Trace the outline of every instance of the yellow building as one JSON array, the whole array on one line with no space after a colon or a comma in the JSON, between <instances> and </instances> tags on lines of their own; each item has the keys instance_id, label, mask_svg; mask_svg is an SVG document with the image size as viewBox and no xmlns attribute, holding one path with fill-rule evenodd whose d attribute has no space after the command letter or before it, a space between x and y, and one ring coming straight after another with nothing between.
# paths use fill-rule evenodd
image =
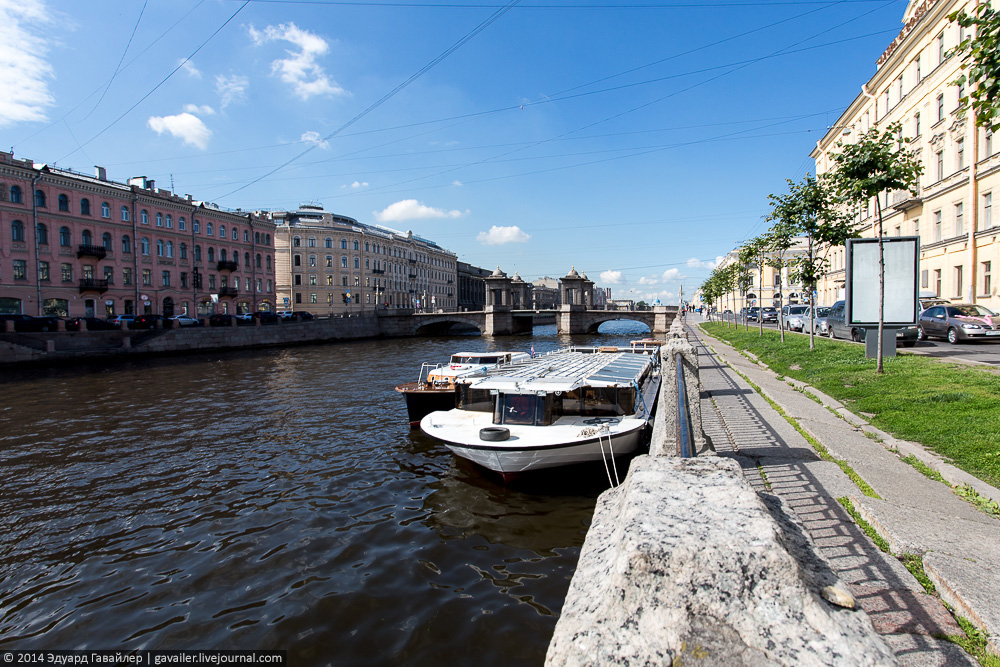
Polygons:
<instances>
[{"instance_id":1,"label":"yellow building","mask_svg":"<svg viewBox=\"0 0 1000 667\"><path fill-rule=\"evenodd\" d=\"M902 136L910 139L924 167L917 196L904 192L883 193L879 201L883 210L883 236L920 236L920 291L958 302L979 303L996 311L1000 306L992 276L994 269L1000 267L1000 221L992 210L994 192L1000 193L1000 159L991 133L975 127L973 110L960 107L959 100L967 91L954 83L960 76L960 57L947 55L967 36L966 30L946 17L956 9L972 10L974 2L954 0L911 0L903 17L903 28L878 60L876 74L861 87L861 92L811 153L818 175L835 169L832 155L839 152L838 143L850 143L872 128L882 129L894 122L902 123ZM829 271L818 287L818 303L828 305L843 297L845 254L843 247L831 249ZM875 201L870 202L858 212L862 237L875 236Z\"/></svg>"},{"instance_id":2,"label":"yellow building","mask_svg":"<svg viewBox=\"0 0 1000 667\"><path fill-rule=\"evenodd\" d=\"M806 289L798 282L791 278L792 268L786 265L780 269L765 263L762 273L757 263L748 268L752 283L744 296L737 289L711 305L724 309L738 310L743 307L764 306L780 307L786 305L809 303L809 296ZM797 256L805 253L807 240L803 237L793 239L791 247L782 254L786 264ZM719 264L718 268L723 269L727 266L738 262L739 247L727 254Z\"/></svg>"}]
</instances>

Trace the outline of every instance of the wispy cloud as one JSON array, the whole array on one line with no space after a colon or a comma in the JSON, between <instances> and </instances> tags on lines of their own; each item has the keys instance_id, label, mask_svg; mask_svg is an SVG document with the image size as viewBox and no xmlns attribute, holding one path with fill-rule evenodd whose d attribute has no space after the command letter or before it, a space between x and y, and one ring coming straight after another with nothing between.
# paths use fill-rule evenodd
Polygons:
<instances>
[{"instance_id":1,"label":"wispy cloud","mask_svg":"<svg viewBox=\"0 0 1000 667\"><path fill-rule=\"evenodd\" d=\"M207 105L200 106L192 104L185 104L182 111L193 114L214 115L215 112L213 108Z\"/></svg>"},{"instance_id":2,"label":"wispy cloud","mask_svg":"<svg viewBox=\"0 0 1000 667\"><path fill-rule=\"evenodd\" d=\"M178 64L180 64L183 70L191 76L195 78L201 79L202 75L201 71L197 69L189 59L185 58L180 60Z\"/></svg>"},{"instance_id":3,"label":"wispy cloud","mask_svg":"<svg viewBox=\"0 0 1000 667\"><path fill-rule=\"evenodd\" d=\"M457 210L446 211L442 209L430 207L414 199L408 199L391 204L382 211L373 212L374 217L381 222L398 222L416 219L460 218L463 213Z\"/></svg>"},{"instance_id":4,"label":"wispy cloud","mask_svg":"<svg viewBox=\"0 0 1000 667\"><path fill-rule=\"evenodd\" d=\"M356 181L352 183L350 187L353 189L358 189L370 186L368 182L362 182Z\"/></svg>"},{"instance_id":5,"label":"wispy cloud","mask_svg":"<svg viewBox=\"0 0 1000 667\"><path fill-rule=\"evenodd\" d=\"M724 257L719 256L714 260L700 260L696 258L690 258L687 262L687 266L691 268L713 270L720 264Z\"/></svg>"},{"instance_id":6,"label":"wispy cloud","mask_svg":"<svg viewBox=\"0 0 1000 667\"><path fill-rule=\"evenodd\" d=\"M184 144L189 144L204 150L212 133L198 117L186 112L176 115L159 117L155 116L148 118L147 125L158 134L167 132L173 136L182 140Z\"/></svg>"},{"instance_id":7,"label":"wispy cloud","mask_svg":"<svg viewBox=\"0 0 1000 667\"><path fill-rule=\"evenodd\" d=\"M600 275L600 279L603 284L612 285L623 284L623 275L621 271L615 271L609 270L601 273Z\"/></svg>"},{"instance_id":8,"label":"wispy cloud","mask_svg":"<svg viewBox=\"0 0 1000 667\"><path fill-rule=\"evenodd\" d=\"M42 0L0 0L0 92L0 128L22 122L43 121L47 119L46 109L54 105L55 99L47 86L54 72L46 59L50 42L44 37L45 29L51 22L52 13Z\"/></svg>"},{"instance_id":9,"label":"wispy cloud","mask_svg":"<svg viewBox=\"0 0 1000 667\"><path fill-rule=\"evenodd\" d=\"M477 241L485 245L502 245L512 243L523 243L528 241L531 237L517 226L492 226L489 231L481 232L477 235Z\"/></svg>"},{"instance_id":10,"label":"wispy cloud","mask_svg":"<svg viewBox=\"0 0 1000 667\"><path fill-rule=\"evenodd\" d=\"M645 276L639 279L639 285L659 285L682 278L680 270L676 268L671 268L656 276Z\"/></svg>"},{"instance_id":11,"label":"wispy cloud","mask_svg":"<svg viewBox=\"0 0 1000 667\"><path fill-rule=\"evenodd\" d=\"M220 108L223 109L232 104L240 104L246 102L246 90L249 85L248 77L239 75L226 76L221 74L216 76L215 90L220 97Z\"/></svg>"},{"instance_id":12,"label":"wispy cloud","mask_svg":"<svg viewBox=\"0 0 1000 667\"><path fill-rule=\"evenodd\" d=\"M272 73L279 75L282 80L292 85L295 95L304 100L319 95L343 95L347 92L335 81L329 77L325 70L316 60L329 51L329 43L319 35L299 28L293 23L268 26L260 32L251 25L248 29L251 38L258 46L270 41L287 41L298 49L286 49L287 58L272 61Z\"/></svg>"},{"instance_id":13,"label":"wispy cloud","mask_svg":"<svg viewBox=\"0 0 1000 667\"><path fill-rule=\"evenodd\" d=\"M300 140L306 143L308 143L325 150L329 148L329 142L323 139L319 133L315 131L308 131L301 134Z\"/></svg>"}]
</instances>

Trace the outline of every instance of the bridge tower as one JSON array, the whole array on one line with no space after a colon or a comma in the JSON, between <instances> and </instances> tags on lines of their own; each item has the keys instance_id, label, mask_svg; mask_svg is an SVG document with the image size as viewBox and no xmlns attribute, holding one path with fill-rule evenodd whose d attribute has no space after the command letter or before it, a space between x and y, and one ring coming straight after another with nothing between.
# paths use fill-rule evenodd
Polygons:
<instances>
[{"instance_id":1,"label":"bridge tower","mask_svg":"<svg viewBox=\"0 0 1000 667\"><path fill-rule=\"evenodd\" d=\"M512 312L512 280L498 266L492 274L485 278L486 292L484 335L508 335L513 333Z\"/></svg>"},{"instance_id":2,"label":"bridge tower","mask_svg":"<svg viewBox=\"0 0 1000 667\"><path fill-rule=\"evenodd\" d=\"M573 334L586 333L586 326L583 317L592 301L592 292L593 284L586 277L580 275L573 266L570 272L560 280L560 297L561 303L557 319L557 332L565 334Z\"/></svg>"},{"instance_id":3,"label":"bridge tower","mask_svg":"<svg viewBox=\"0 0 1000 667\"><path fill-rule=\"evenodd\" d=\"M524 281L516 271L511 281L511 292L512 300L511 305L514 310L528 309L532 309L532 284Z\"/></svg>"}]
</instances>

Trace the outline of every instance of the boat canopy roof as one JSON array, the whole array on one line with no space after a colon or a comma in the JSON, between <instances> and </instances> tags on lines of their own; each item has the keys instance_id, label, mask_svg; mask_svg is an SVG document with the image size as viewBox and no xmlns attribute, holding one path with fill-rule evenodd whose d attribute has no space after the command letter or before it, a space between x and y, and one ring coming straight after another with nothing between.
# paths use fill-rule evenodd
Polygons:
<instances>
[{"instance_id":1,"label":"boat canopy roof","mask_svg":"<svg viewBox=\"0 0 1000 667\"><path fill-rule=\"evenodd\" d=\"M524 393L570 391L583 386L602 387L613 387L628 386L639 380L654 363L654 356L646 354L637 354L630 351L600 352L564 351L545 355L532 360L514 364L479 380L474 381L470 386L475 389L497 390L503 393Z\"/></svg>"}]
</instances>

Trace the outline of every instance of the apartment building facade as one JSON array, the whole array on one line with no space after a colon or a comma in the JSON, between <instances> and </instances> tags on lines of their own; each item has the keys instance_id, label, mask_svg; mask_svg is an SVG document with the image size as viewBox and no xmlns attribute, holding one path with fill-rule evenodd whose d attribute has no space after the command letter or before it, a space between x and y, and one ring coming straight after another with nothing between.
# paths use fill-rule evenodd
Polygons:
<instances>
[{"instance_id":1,"label":"apartment building facade","mask_svg":"<svg viewBox=\"0 0 1000 667\"><path fill-rule=\"evenodd\" d=\"M318 205L304 204L294 211L261 212L275 224L276 285L279 309L304 310L320 315L346 314L373 311L377 308L425 311L457 310L457 259L455 254L410 232L401 232L380 226L366 224L349 217L328 212Z\"/></svg>"},{"instance_id":2,"label":"apartment building facade","mask_svg":"<svg viewBox=\"0 0 1000 667\"><path fill-rule=\"evenodd\" d=\"M902 137L911 139L910 147L917 153L924 168L917 195L902 191L883 193L878 200L883 212L883 236L919 236L921 245L919 287L922 294L1000 309L993 273L1000 267L1000 217L993 213L994 194L1000 195L1000 157L992 133L976 127L974 110L960 106L959 99L967 94L967 87L955 84L960 75L960 59L948 53L968 36L966 29L948 20L947 14L960 9L972 10L974 2L953 0L912 0L903 17L903 29L877 61L877 71L812 152L818 175L834 170L833 154L839 153L838 143L850 143L872 128L883 129L894 121L902 124ZM845 277L845 248L830 248L830 268L818 288L820 303L831 304L843 296ZM872 200L855 212L864 238L876 236L876 203Z\"/></svg>"},{"instance_id":3,"label":"apartment building facade","mask_svg":"<svg viewBox=\"0 0 1000 667\"><path fill-rule=\"evenodd\" d=\"M0 152L0 312L70 317L85 316L104 317L117 314L208 315L217 312L237 313L271 309L274 304L274 227L270 222L247 213L227 210L158 188L153 180L138 176L124 183L109 180L104 168L96 167L93 176L15 158L12 153Z\"/></svg>"}]
</instances>

